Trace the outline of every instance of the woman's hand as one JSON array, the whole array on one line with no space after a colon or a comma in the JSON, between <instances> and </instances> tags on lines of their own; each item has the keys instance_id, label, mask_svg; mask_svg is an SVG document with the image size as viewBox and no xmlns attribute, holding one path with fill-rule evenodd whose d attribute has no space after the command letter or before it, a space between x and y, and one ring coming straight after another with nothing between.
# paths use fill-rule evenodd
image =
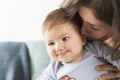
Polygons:
<instances>
[{"instance_id":1,"label":"woman's hand","mask_svg":"<svg viewBox=\"0 0 120 80\"><path fill-rule=\"evenodd\" d=\"M103 71L112 71L114 73L106 74L102 74L99 78L99 80L105 80L112 79L116 79L117 77L117 80L120 80L120 70L118 70L115 66L108 64L102 64L104 65L100 65L95 68L100 71L101 71L105 70Z\"/></svg>"},{"instance_id":2,"label":"woman's hand","mask_svg":"<svg viewBox=\"0 0 120 80\"><path fill-rule=\"evenodd\" d=\"M66 75L62 77L58 80L75 80L75 79Z\"/></svg>"},{"instance_id":3,"label":"woman's hand","mask_svg":"<svg viewBox=\"0 0 120 80\"><path fill-rule=\"evenodd\" d=\"M120 80L120 70L116 69L118 68L110 64L104 59L100 58L100 60L108 64L98 65L96 68L96 70L103 71L110 71L114 73L106 74L102 74L99 78L99 80L103 80L114 79Z\"/></svg>"}]
</instances>

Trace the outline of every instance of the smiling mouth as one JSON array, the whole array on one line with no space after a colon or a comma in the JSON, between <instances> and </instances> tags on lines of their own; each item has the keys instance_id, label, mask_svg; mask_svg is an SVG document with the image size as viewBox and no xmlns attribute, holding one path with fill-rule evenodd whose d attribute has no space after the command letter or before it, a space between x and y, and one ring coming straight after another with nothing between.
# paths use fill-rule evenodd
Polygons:
<instances>
[{"instance_id":1,"label":"smiling mouth","mask_svg":"<svg viewBox=\"0 0 120 80\"><path fill-rule=\"evenodd\" d=\"M64 52L60 52L58 55L58 56L63 57L70 51L68 50Z\"/></svg>"}]
</instances>

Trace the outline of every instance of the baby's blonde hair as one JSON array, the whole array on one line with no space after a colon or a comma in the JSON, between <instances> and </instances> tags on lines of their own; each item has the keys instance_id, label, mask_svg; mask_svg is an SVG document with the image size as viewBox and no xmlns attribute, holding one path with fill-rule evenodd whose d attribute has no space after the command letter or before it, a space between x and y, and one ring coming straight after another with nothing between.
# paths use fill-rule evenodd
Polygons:
<instances>
[{"instance_id":1,"label":"baby's blonde hair","mask_svg":"<svg viewBox=\"0 0 120 80\"><path fill-rule=\"evenodd\" d=\"M44 22L43 21L42 32L44 34L47 31L51 30L55 25L60 25L60 24L63 24L67 22L69 22L76 27L75 28L78 32L80 32L80 29L82 25L82 21L81 18L79 18L79 14L76 13L77 16L71 19L69 18L69 16L67 16L64 14L64 8L56 9L51 12L46 16L46 18L45 18ZM78 19L79 19L79 20ZM81 21L81 22L80 22Z\"/></svg>"}]
</instances>

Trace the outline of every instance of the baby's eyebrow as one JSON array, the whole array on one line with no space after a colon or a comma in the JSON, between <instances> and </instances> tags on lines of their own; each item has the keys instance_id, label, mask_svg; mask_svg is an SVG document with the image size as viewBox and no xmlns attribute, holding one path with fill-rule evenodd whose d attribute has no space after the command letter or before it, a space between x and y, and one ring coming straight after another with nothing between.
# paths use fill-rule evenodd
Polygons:
<instances>
[{"instance_id":1,"label":"baby's eyebrow","mask_svg":"<svg viewBox=\"0 0 120 80\"><path fill-rule=\"evenodd\" d=\"M68 33L65 33L60 36L58 37L60 38L64 36L68 35Z\"/></svg>"}]
</instances>

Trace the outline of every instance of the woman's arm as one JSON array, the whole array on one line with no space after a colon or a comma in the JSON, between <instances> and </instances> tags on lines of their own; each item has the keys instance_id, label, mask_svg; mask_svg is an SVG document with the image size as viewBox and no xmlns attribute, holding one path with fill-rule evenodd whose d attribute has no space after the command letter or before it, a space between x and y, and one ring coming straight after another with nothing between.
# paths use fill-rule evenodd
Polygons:
<instances>
[{"instance_id":1,"label":"woman's arm","mask_svg":"<svg viewBox=\"0 0 120 80\"><path fill-rule=\"evenodd\" d=\"M96 66L96 70L103 71L103 70L106 71L110 71L114 73L109 74L104 74L100 76L100 80L104 80L116 78L119 80L120 80L120 60L112 60L110 56L109 57L110 48L106 46L108 45L106 45L102 44L104 43L99 42L96 42L92 43L92 45L89 45L90 51L92 48L94 54L95 53L99 58L100 56L99 60L100 60L106 63L106 64ZM103 57L105 58L100 58Z\"/></svg>"}]
</instances>

